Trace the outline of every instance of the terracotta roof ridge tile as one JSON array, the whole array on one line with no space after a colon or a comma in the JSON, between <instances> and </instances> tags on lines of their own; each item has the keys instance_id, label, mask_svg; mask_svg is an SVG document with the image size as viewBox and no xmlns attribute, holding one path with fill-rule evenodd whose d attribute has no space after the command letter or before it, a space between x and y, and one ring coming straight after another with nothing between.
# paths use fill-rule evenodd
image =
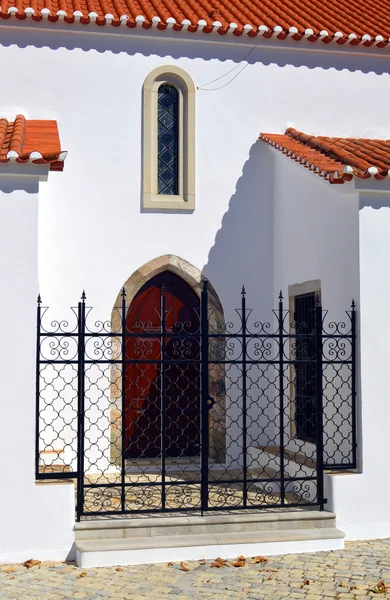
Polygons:
<instances>
[{"instance_id":1,"label":"terracotta roof ridge tile","mask_svg":"<svg viewBox=\"0 0 390 600\"><path fill-rule=\"evenodd\" d=\"M3 147L5 140L8 128L8 120L4 118L1 118L0 121L0 149Z\"/></svg>"},{"instance_id":2,"label":"terracotta roof ridge tile","mask_svg":"<svg viewBox=\"0 0 390 600\"><path fill-rule=\"evenodd\" d=\"M24 116L19 114L17 115L13 124L12 129L11 137L9 145L9 152L15 152L19 156L23 154L23 148L25 139L26 127L26 120Z\"/></svg>"},{"instance_id":3,"label":"terracotta roof ridge tile","mask_svg":"<svg viewBox=\"0 0 390 600\"><path fill-rule=\"evenodd\" d=\"M328 156L334 160L341 163L345 166L349 165L358 169L361 170L361 162L349 153L342 149L338 149L335 145L330 142L339 138L326 138L329 142L322 137L311 136L302 132L289 128L285 133L318 151Z\"/></svg>"},{"instance_id":4,"label":"terracotta roof ridge tile","mask_svg":"<svg viewBox=\"0 0 390 600\"><path fill-rule=\"evenodd\" d=\"M12 161L20 163L49 164L50 170L63 170L64 162L67 153L62 150L59 137L57 123L55 120L26 120L25 115L18 114L14 121L9 121L5 118L0 118L0 165Z\"/></svg>"},{"instance_id":5,"label":"terracotta roof ridge tile","mask_svg":"<svg viewBox=\"0 0 390 600\"><path fill-rule=\"evenodd\" d=\"M351 180L353 176L360 178L368 178L373 176L380 181L390 175L390 140L386 140L363 138L347 138L310 135L289 127L284 134L260 134L260 139L306 167L312 170L332 183L341 183Z\"/></svg>"},{"instance_id":6,"label":"terracotta roof ridge tile","mask_svg":"<svg viewBox=\"0 0 390 600\"><path fill-rule=\"evenodd\" d=\"M252 38L260 36L265 40L272 37L281 40L288 38L298 42L305 38L311 43L331 43L370 46L374 44L379 48L388 47L390 38L390 0L346 0L276 0L0 0L0 19L18 19L18 25L28 24L29 19L39 22L45 19L48 27L61 20L69 25L78 22L85 26L97 27L96 32L103 26L123 26L131 28L138 27L145 30L155 27L162 31L168 28L175 32L184 31L190 33L202 32L206 34L233 35L238 38L245 33Z\"/></svg>"}]
</instances>

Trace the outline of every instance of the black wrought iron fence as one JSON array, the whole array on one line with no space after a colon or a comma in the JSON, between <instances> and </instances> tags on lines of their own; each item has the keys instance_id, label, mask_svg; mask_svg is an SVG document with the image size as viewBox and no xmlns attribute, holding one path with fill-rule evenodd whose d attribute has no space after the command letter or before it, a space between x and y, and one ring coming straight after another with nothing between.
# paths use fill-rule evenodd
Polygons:
<instances>
[{"instance_id":1,"label":"black wrought iron fence","mask_svg":"<svg viewBox=\"0 0 390 600\"><path fill-rule=\"evenodd\" d=\"M36 479L77 478L77 517L167 512L239 510L291 506L323 506L323 472L325 468L356 468L355 305L346 314L345 322L331 321L317 300L305 300L303 312L286 310L281 294L269 321L256 320L243 291L236 321L227 323L210 303L206 280L199 300L194 297L188 305L173 306L163 288L151 319L142 320L142 304L127 303L125 292L110 321L93 321L84 293L73 314L73 321L48 321L49 313L38 298L36 445Z\"/></svg>"}]
</instances>

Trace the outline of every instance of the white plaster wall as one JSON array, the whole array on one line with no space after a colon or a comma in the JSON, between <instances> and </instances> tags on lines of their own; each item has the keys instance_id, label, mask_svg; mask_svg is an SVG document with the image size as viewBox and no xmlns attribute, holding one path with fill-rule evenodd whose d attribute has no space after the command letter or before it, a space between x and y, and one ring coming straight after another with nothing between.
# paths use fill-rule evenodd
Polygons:
<instances>
[{"instance_id":1,"label":"white plaster wall","mask_svg":"<svg viewBox=\"0 0 390 600\"><path fill-rule=\"evenodd\" d=\"M388 474L387 432L390 415L387 374L388 366L387 340L389 331L388 302L390 288L389 265L390 202L387 194L380 194L370 200L368 196L359 201L358 193L348 194L340 187L326 185L319 178L268 148L264 151L272 154L275 164L274 195L274 292L282 289L284 296L288 298L288 285L315 279L321 279L322 305L338 318L342 318L342 312L349 304L352 297L357 298L358 328L358 345L361 349L358 370L358 462L360 473L325 476L325 496L328 500L327 509L336 512L339 526L346 534L347 539L369 539L390 536L390 516L387 499L390 492L390 481Z\"/></svg>"},{"instance_id":2,"label":"white plaster wall","mask_svg":"<svg viewBox=\"0 0 390 600\"><path fill-rule=\"evenodd\" d=\"M350 308L352 299L356 300L359 309L359 201L357 193L346 193L351 187L346 185L331 185L269 147L264 147L264 153L273 155L274 168L274 294L281 290L284 297L284 309L289 310L289 286L315 280L321 280L321 297L324 314L324 328L329 334L334 333L330 326L331 321L347 323L346 331L350 329L349 317L346 313ZM324 367L323 392L324 411L325 449L336 463L350 455L350 420L340 424L334 406L346 417L349 412L341 400L346 399L350 408L350 387L342 383L349 380L350 372L347 368L337 371L330 366ZM294 452L300 452L316 460L316 448L314 444L305 443L292 436L288 420L292 418L291 408L292 400L289 395L291 372L285 370L285 445ZM291 465L291 475L301 476L312 475L306 468ZM325 341L324 352L326 357L330 347ZM285 328L289 331L289 319L286 317ZM340 432L346 436L348 441L344 443ZM312 485L310 492L314 499L315 490ZM344 357L339 346L340 359ZM352 349L347 343L347 352ZM286 355L291 351L286 347ZM329 359L336 358L330 354Z\"/></svg>"},{"instance_id":3,"label":"white plaster wall","mask_svg":"<svg viewBox=\"0 0 390 600\"><path fill-rule=\"evenodd\" d=\"M41 192L40 231L40 287L44 301L55 307L66 307L77 301L83 288L99 313L109 310L122 284L137 267L161 254L171 253L181 256L205 271L221 296L224 305L237 306L241 284L248 287L248 303L252 300L268 312L272 301L268 298L272 276L270 211L272 194L265 192L259 202L259 181L262 175L258 151L253 145L260 131L282 132L289 123L307 132L347 135L386 135L387 97L390 87L387 62L364 56L326 54L276 49L270 44L256 49L250 56L251 63L231 84L216 91L198 90L197 101L197 207L194 214L153 214L140 212L141 152L141 88L146 75L159 64L176 64L185 69L199 86L228 72L246 55L250 46L243 44L211 44L206 37L189 37L184 44L179 36L170 41L157 34L154 41L142 33L124 36L81 35L76 27L70 36L53 27L52 33L3 29L0 70L6 92L0 100L0 112L11 116L21 109L29 118L54 118L58 120L63 146L69 153L64 173L53 173ZM226 83L224 79L207 87L214 88ZM34 64L40 68L26 69L26 64ZM337 92L337 107L333 101L335 88Z\"/></svg>"},{"instance_id":4,"label":"white plaster wall","mask_svg":"<svg viewBox=\"0 0 390 600\"><path fill-rule=\"evenodd\" d=\"M388 339L390 328L388 310L390 287L389 257L390 249L390 203L388 195L381 194L372 202L363 199L360 204L359 220L360 240L360 334L361 356L361 416L363 440L360 449L362 456L362 473L358 475L328 477L327 485L329 497L333 498L332 506L339 518L339 525L347 534L350 539L365 539L390 536L390 516L388 500L390 491L388 435L388 425L390 414L388 379Z\"/></svg>"},{"instance_id":5,"label":"white plaster wall","mask_svg":"<svg viewBox=\"0 0 390 600\"><path fill-rule=\"evenodd\" d=\"M212 44L203 36L200 43L193 38L168 40L157 33L154 40L144 33L124 36L84 35L68 27L53 27L52 32L3 27L0 51L0 75L4 92L0 99L0 114L12 118L20 111L29 118L57 118L63 147L70 152L63 173L53 173L40 188L39 234L39 287L45 303L52 305L52 315L64 318L67 307L76 304L84 288L89 302L96 307L96 318L106 318L123 283L140 265L162 254L177 254L205 272L219 293L228 319L234 317L233 309L239 305L241 284L247 287L248 303L258 318L268 318L281 287L287 296L287 285L313 278L322 278L324 304L330 308L347 307L352 296L358 297L356 198L342 198L325 183L282 157L272 159L266 147L255 143L260 131L283 132L288 124L311 133L386 137L390 80L387 61L356 53L302 52L261 45L250 55L251 64L230 84L216 91L197 91L196 211L192 214L144 213L140 210L141 154L141 89L146 75L159 64L175 64L185 69L199 86L225 74L243 59L251 46L240 44ZM70 486L33 488L34 383L36 263L25 280L13 282L7 251L2 255L8 295L5 307L14 306L26 316L18 339L12 323L12 340L23 339L24 355L28 354L23 381L5 378L4 395L25 399L26 409L23 434L11 439L12 428L3 441L14 444L12 456L19 456L22 474L11 473L16 490L32 490L28 494L14 493L1 514L7 516L1 557L7 561L22 548L49 554L71 545L70 526L73 515ZM21 255L33 259L36 241L30 247L31 224L22 222L15 238L25 232ZM14 521L29 513L21 509L26 496L34 515L26 530L15 536ZM4 347L4 364L18 374L18 363L8 358L20 351L16 343L14 351ZM7 205L2 223L8 244L12 211ZM207 87L212 88L225 84L229 77ZM47 533L42 535L42 513Z\"/></svg>"},{"instance_id":6,"label":"white plaster wall","mask_svg":"<svg viewBox=\"0 0 390 600\"><path fill-rule=\"evenodd\" d=\"M315 174L286 158L281 153L264 146L264 152L272 154L274 165L274 296L282 291L286 307L288 309L288 286L317 279L321 280L322 305L335 319L344 317L345 311L350 309L352 298L359 298L359 228L358 193L346 193L348 184L338 185L331 185Z\"/></svg>"},{"instance_id":7,"label":"white plaster wall","mask_svg":"<svg viewBox=\"0 0 390 600\"><path fill-rule=\"evenodd\" d=\"M35 344L36 318L35 303L38 286L37 250L38 210L38 179L6 177L0 173L0 278L2 282L0 301L2 343L0 349L0 404L1 408L0 431L0 466L2 477L0 500L0 562L19 562L32 557L43 559L63 559L68 555L73 543L73 485L47 486L35 485L34 457L35 389Z\"/></svg>"}]
</instances>

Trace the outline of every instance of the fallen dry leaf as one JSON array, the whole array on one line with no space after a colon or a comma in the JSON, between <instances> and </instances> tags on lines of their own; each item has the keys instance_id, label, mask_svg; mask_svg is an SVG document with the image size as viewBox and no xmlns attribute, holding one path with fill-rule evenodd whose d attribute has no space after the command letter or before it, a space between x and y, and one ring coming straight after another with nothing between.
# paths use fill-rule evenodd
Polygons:
<instances>
[{"instance_id":1,"label":"fallen dry leaf","mask_svg":"<svg viewBox=\"0 0 390 600\"><path fill-rule=\"evenodd\" d=\"M168 562L167 565L169 567L171 567L175 564L172 562Z\"/></svg>"},{"instance_id":2,"label":"fallen dry leaf","mask_svg":"<svg viewBox=\"0 0 390 600\"><path fill-rule=\"evenodd\" d=\"M246 560L244 556L240 555L235 562L231 563L234 565L232 566L237 568L241 567L244 567L246 564Z\"/></svg>"},{"instance_id":3,"label":"fallen dry leaf","mask_svg":"<svg viewBox=\"0 0 390 600\"><path fill-rule=\"evenodd\" d=\"M200 565L204 565L206 564L206 560L204 559L200 559L199 562Z\"/></svg>"},{"instance_id":4,"label":"fallen dry leaf","mask_svg":"<svg viewBox=\"0 0 390 600\"><path fill-rule=\"evenodd\" d=\"M267 563L268 561L268 559L263 556L257 556L253 557L254 564L258 564Z\"/></svg>"},{"instance_id":5,"label":"fallen dry leaf","mask_svg":"<svg viewBox=\"0 0 390 600\"><path fill-rule=\"evenodd\" d=\"M15 579L15 575L14 577L13 575L8 578L10 579Z\"/></svg>"},{"instance_id":6,"label":"fallen dry leaf","mask_svg":"<svg viewBox=\"0 0 390 600\"><path fill-rule=\"evenodd\" d=\"M23 566L27 568L31 568L40 564L41 564L41 561L32 559L29 559L23 563Z\"/></svg>"},{"instance_id":7,"label":"fallen dry leaf","mask_svg":"<svg viewBox=\"0 0 390 600\"><path fill-rule=\"evenodd\" d=\"M190 571L190 570L187 565L183 562L180 563L180 568L181 570L186 572Z\"/></svg>"},{"instance_id":8,"label":"fallen dry leaf","mask_svg":"<svg viewBox=\"0 0 390 600\"><path fill-rule=\"evenodd\" d=\"M271 569L269 568L264 571L269 572L275 573L278 571L275 569Z\"/></svg>"},{"instance_id":9,"label":"fallen dry leaf","mask_svg":"<svg viewBox=\"0 0 390 600\"><path fill-rule=\"evenodd\" d=\"M211 579L210 579L206 581L206 583L210 583Z\"/></svg>"},{"instance_id":10,"label":"fallen dry leaf","mask_svg":"<svg viewBox=\"0 0 390 600\"><path fill-rule=\"evenodd\" d=\"M348 583L343 581L343 583L342 581L339 585L339 587L344 587L342 588L349 587L349 584Z\"/></svg>"},{"instance_id":11,"label":"fallen dry leaf","mask_svg":"<svg viewBox=\"0 0 390 600\"><path fill-rule=\"evenodd\" d=\"M11 573L15 572L15 569L12 567L7 567L9 568L5 569L5 573Z\"/></svg>"},{"instance_id":12,"label":"fallen dry leaf","mask_svg":"<svg viewBox=\"0 0 390 600\"><path fill-rule=\"evenodd\" d=\"M87 572L82 572L75 578L79 579L87 576Z\"/></svg>"},{"instance_id":13,"label":"fallen dry leaf","mask_svg":"<svg viewBox=\"0 0 390 600\"><path fill-rule=\"evenodd\" d=\"M267 579L268 580L272 580L273 579L273 575L271 574L270 574Z\"/></svg>"},{"instance_id":14,"label":"fallen dry leaf","mask_svg":"<svg viewBox=\"0 0 390 600\"><path fill-rule=\"evenodd\" d=\"M124 571L124 568L122 567L116 567L116 571L120 572Z\"/></svg>"},{"instance_id":15,"label":"fallen dry leaf","mask_svg":"<svg viewBox=\"0 0 390 600\"><path fill-rule=\"evenodd\" d=\"M376 584L376 585L371 588L370 589L371 592L380 594L384 594L388 592L388 588L383 579Z\"/></svg>"},{"instance_id":16,"label":"fallen dry leaf","mask_svg":"<svg viewBox=\"0 0 390 600\"><path fill-rule=\"evenodd\" d=\"M310 584L310 581L306 579L305 579L303 583L300 587L300 589L303 589L303 587Z\"/></svg>"},{"instance_id":17,"label":"fallen dry leaf","mask_svg":"<svg viewBox=\"0 0 390 600\"><path fill-rule=\"evenodd\" d=\"M220 568L226 566L228 566L227 561L227 560L220 557L218 557L212 562L211 567L214 568Z\"/></svg>"}]
</instances>

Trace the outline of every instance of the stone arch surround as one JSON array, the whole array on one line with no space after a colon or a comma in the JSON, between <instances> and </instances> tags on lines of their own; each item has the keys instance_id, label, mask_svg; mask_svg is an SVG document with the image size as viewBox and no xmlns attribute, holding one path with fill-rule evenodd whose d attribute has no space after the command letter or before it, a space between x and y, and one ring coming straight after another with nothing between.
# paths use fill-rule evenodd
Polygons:
<instances>
[{"instance_id":1,"label":"stone arch surround","mask_svg":"<svg viewBox=\"0 0 390 600\"><path fill-rule=\"evenodd\" d=\"M122 294L123 288L126 295L126 306L128 310L135 296L147 281L161 272L168 270L182 278L195 292L200 299L204 277L201 271L187 261L174 255L164 255L150 261L139 268L128 278L118 293L111 315L111 331L121 333L121 314ZM209 391L215 403L209 414L209 457L219 463L224 463L226 459L226 413L225 370L224 365L216 364L210 364L209 371ZM122 395L121 380L118 376L116 364L111 367L111 407L110 411L111 431L110 438L111 442L110 461L112 465L119 465L121 461L122 422L121 413L121 399ZM209 330L215 333L225 332L225 321L223 309L217 293L210 282L208 283L209 300L208 304ZM121 351L120 342L118 337L113 336L112 341L113 354L119 356ZM214 358L224 353L224 343L222 340L220 349L214 343L212 352Z\"/></svg>"}]
</instances>

